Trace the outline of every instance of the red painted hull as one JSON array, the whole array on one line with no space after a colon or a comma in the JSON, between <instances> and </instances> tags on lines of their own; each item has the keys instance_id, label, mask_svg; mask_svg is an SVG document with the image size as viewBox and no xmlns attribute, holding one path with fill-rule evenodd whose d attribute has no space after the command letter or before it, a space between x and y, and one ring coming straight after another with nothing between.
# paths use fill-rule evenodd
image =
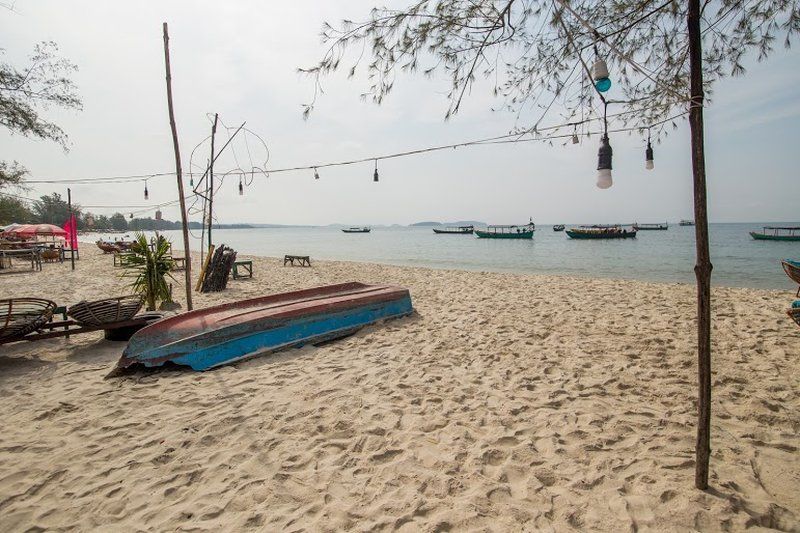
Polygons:
<instances>
[{"instance_id":1,"label":"red painted hull","mask_svg":"<svg viewBox=\"0 0 800 533\"><path fill-rule=\"evenodd\" d=\"M260 352L336 338L379 320L408 314L412 311L409 290L397 287L364 285L360 283L346 283L274 295L197 310L162 320L142 329L133 336L117 366L122 368L137 363L155 367L171 360L201 370L248 356L253 346ZM259 336L265 337L262 345L252 340Z\"/></svg>"}]
</instances>

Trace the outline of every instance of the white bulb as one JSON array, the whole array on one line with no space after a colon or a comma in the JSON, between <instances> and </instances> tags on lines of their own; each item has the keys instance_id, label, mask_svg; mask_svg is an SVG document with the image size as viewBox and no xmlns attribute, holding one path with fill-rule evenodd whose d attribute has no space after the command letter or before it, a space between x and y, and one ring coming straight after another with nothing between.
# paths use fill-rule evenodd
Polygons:
<instances>
[{"instance_id":1,"label":"white bulb","mask_svg":"<svg viewBox=\"0 0 800 533\"><path fill-rule=\"evenodd\" d=\"M645 168L648 170L652 170L654 167L654 161L652 160L648 160L647 159Z\"/></svg>"},{"instance_id":2,"label":"white bulb","mask_svg":"<svg viewBox=\"0 0 800 533\"><path fill-rule=\"evenodd\" d=\"M597 187L601 189L607 189L611 187L613 183L612 178L612 174L611 169L599 169L597 175Z\"/></svg>"}]
</instances>

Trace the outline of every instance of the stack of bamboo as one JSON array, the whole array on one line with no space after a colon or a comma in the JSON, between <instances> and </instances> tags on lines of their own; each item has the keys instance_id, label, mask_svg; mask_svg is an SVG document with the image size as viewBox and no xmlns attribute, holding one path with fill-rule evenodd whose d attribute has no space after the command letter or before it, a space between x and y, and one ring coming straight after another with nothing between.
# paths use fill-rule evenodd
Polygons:
<instances>
[{"instance_id":1,"label":"stack of bamboo","mask_svg":"<svg viewBox=\"0 0 800 533\"><path fill-rule=\"evenodd\" d=\"M215 249L210 249L206 260L206 264L201 273L199 287L200 292L217 292L225 290L231 270L236 259L237 252L224 244Z\"/></svg>"}]
</instances>

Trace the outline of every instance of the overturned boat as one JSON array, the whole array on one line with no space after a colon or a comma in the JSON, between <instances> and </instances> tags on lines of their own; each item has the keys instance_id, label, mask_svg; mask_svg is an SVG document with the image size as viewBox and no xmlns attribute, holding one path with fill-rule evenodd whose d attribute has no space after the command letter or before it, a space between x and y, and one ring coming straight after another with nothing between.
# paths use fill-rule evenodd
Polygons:
<instances>
[{"instance_id":1,"label":"overturned boat","mask_svg":"<svg viewBox=\"0 0 800 533\"><path fill-rule=\"evenodd\" d=\"M350 335L365 326L387 319L403 317L413 312L409 290L399 287L368 285L353 282L273 295L193 311L161 320L138 331L131 338L117 366L121 369L138 364L150 367L160 366L168 362L189 366L195 370L205 370L251 357L306 344L317 344Z\"/></svg>"}]
</instances>

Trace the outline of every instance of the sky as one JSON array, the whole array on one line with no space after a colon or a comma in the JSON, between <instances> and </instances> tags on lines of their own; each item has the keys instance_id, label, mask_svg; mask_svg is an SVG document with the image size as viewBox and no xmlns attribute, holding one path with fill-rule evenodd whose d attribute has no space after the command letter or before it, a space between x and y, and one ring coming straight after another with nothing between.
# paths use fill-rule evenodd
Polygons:
<instances>
[{"instance_id":1,"label":"sky","mask_svg":"<svg viewBox=\"0 0 800 533\"><path fill-rule=\"evenodd\" d=\"M47 110L44 116L60 125L71 138L68 153L55 144L0 132L0 157L26 165L33 180L145 174L175 171L165 92L162 22L169 22L173 90L184 169L204 167L209 148L202 144L189 167L191 151L210 134L209 116L217 112L227 128L242 124L265 140L267 151L251 135L218 161L216 169L267 165L271 169L361 158L500 135L520 124L513 113L491 110L499 104L484 83L475 86L455 117L446 122L448 79L401 75L391 95L379 106L359 98L367 86L363 76L348 81L345 71L324 79L324 89L309 120L303 120L302 105L312 100L313 81L296 70L316 63L326 50L319 37L322 22L365 18L375 0L296 0L292 2L235 1L97 2L43 0L15 3L13 10L0 9L0 42L5 61L22 66L36 43L50 39L59 45L61 54L80 67L74 78L83 102L83 111ZM598 138L583 139L579 145L528 143L461 148L379 162L380 182L373 183L373 162L321 170L317 181L311 171L256 176L239 197L237 178L225 178L215 199L215 214L219 223L332 224L407 224L424 220L478 220L501 225L533 219L537 223L617 223L671 221L692 217L692 193L688 125L684 122L655 148L655 170L644 170L644 140L638 135L617 134L610 139L614 149L614 186L606 191L595 187ZM714 222L797 221L800 192L796 151L800 128L800 52L779 47L765 63L747 62L748 75L719 83L705 117L710 220ZM143 199L144 183L71 186L74 201L84 206L105 205L126 207L85 209L97 213L141 211L178 197L174 176L148 179L149 201ZM67 184L33 186L26 196L66 192ZM163 207L164 219L180 219L177 207ZM217 147L227 140L228 130L219 127Z\"/></svg>"}]
</instances>

